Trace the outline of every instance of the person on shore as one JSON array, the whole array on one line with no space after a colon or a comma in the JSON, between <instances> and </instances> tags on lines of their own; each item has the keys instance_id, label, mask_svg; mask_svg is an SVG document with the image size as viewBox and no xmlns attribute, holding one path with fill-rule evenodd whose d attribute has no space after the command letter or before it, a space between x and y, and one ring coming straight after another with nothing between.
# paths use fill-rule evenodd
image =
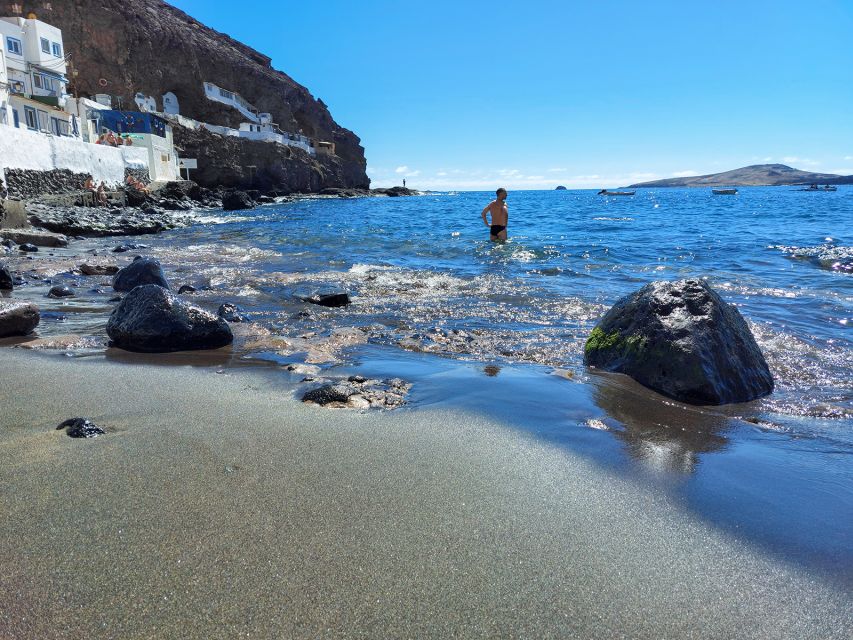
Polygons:
<instances>
[{"instance_id":1,"label":"person on shore","mask_svg":"<svg viewBox=\"0 0 853 640\"><path fill-rule=\"evenodd\" d=\"M132 146L133 143L131 138L129 134L125 134L123 138L123 142L125 146Z\"/></svg>"},{"instance_id":2,"label":"person on shore","mask_svg":"<svg viewBox=\"0 0 853 640\"><path fill-rule=\"evenodd\" d=\"M115 135L111 131L107 134L106 139L106 143L111 146L116 147L117 143Z\"/></svg>"},{"instance_id":3,"label":"person on shore","mask_svg":"<svg viewBox=\"0 0 853 640\"><path fill-rule=\"evenodd\" d=\"M108 206L108 197L106 191L106 185L103 180L98 187L96 192L97 200L100 206Z\"/></svg>"},{"instance_id":4,"label":"person on shore","mask_svg":"<svg viewBox=\"0 0 853 640\"><path fill-rule=\"evenodd\" d=\"M506 241L507 237L506 229L508 222L508 208L506 204L507 192L503 187L496 190L496 199L490 203L482 210L481 214L484 224L490 227L490 237L491 241ZM487 219L487 211L491 216L491 223Z\"/></svg>"}]
</instances>

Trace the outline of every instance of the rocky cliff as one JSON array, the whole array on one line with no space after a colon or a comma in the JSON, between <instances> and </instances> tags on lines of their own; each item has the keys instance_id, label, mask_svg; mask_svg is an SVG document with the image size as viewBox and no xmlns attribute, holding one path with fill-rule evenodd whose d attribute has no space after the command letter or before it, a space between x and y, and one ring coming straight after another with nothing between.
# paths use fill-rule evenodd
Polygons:
<instances>
[{"instance_id":1,"label":"rocky cliff","mask_svg":"<svg viewBox=\"0 0 853 640\"><path fill-rule=\"evenodd\" d=\"M23 2L24 12L35 11L40 19L62 29L65 47L79 73L75 89L82 95L108 93L120 97L125 108L136 108L133 98L137 92L156 97L160 107L162 94L171 91L177 96L182 114L205 122L235 126L242 120L237 111L205 98L203 83L207 81L240 94L262 112L269 112L284 131L302 132L312 139L335 142L337 159L330 161L314 161L299 154L280 153L284 173L290 158L294 158L298 165L294 170L315 172L313 183L325 187L365 188L369 186L363 147L355 134L335 123L325 105L287 75L272 68L268 57L225 35L209 28L161 0L55 0L51 2ZM255 144L247 144L239 153L242 160L252 164L253 149L262 149ZM230 176L229 183L239 183L238 174L221 169ZM217 174L217 166L210 166L210 175ZM206 160L199 156L200 167Z\"/></svg>"}]
</instances>

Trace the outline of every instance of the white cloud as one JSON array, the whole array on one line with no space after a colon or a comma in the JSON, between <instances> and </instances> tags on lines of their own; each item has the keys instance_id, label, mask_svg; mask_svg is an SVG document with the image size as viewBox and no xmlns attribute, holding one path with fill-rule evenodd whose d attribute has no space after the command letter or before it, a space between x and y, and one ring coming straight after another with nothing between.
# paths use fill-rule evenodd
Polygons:
<instances>
[{"instance_id":1,"label":"white cloud","mask_svg":"<svg viewBox=\"0 0 853 640\"><path fill-rule=\"evenodd\" d=\"M829 173L841 175L846 176L853 175L853 167L845 167L843 168L838 168L830 170L829 169Z\"/></svg>"},{"instance_id":2,"label":"white cloud","mask_svg":"<svg viewBox=\"0 0 853 640\"><path fill-rule=\"evenodd\" d=\"M550 173L563 173L567 171L567 169L565 168L549 168L547 171Z\"/></svg>"},{"instance_id":3,"label":"white cloud","mask_svg":"<svg viewBox=\"0 0 853 640\"><path fill-rule=\"evenodd\" d=\"M683 170L685 171L674 172L672 177L690 177L699 175L697 171L691 170Z\"/></svg>"},{"instance_id":4,"label":"white cloud","mask_svg":"<svg viewBox=\"0 0 853 640\"><path fill-rule=\"evenodd\" d=\"M440 171L436 173L436 176L440 177L444 177L448 175L449 174L445 171Z\"/></svg>"},{"instance_id":5,"label":"white cloud","mask_svg":"<svg viewBox=\"0 0 853 640\"><path fill-rule=\"evenodd\" d=\"M847 161L849 161L853 160L853 156L847 155L849 156L844 156L844 160Z\"/></svg>"},{"instance_id":6,"label":"white cloud","mask_svg":"<svg viewBox=\"0 0 853 640\"><path fill-rule=\"evenodd\" d=\"M409 167L404 165L405 166L400 166L395 169L395 173L399 174L403 174L408 172L409 171Z\"/></svg>"},{"instance_id":7,"label":"white cloud","mask_svg":"<svg viewBox=\"0 0 853 640\"><path fill-rule=\"evenodd\" d=\"M791 165L796 164L802 166L816 166L820 164L820 162L807 158L803 158L795 156L787 156L780 159L783 163Z\"/></svg>"}]
</instances>

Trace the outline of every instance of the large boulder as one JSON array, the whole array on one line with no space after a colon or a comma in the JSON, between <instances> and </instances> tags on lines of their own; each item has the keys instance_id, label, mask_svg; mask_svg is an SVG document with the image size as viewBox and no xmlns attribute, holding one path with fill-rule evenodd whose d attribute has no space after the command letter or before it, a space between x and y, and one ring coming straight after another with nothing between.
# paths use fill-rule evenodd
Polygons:
<instances>
[{"instance_id":1,"label":"large boulder","mask_svg":"<svg viewBox=\"0 0 853 640\"><path fill-rule=\"evenodd\" d=\"M702 280L688 279L671 282L654 282L619 300L605 315L592 332L585 346L584 363L600 369L627 374L642 384L664 395L690 404L715 405L749 401L772 393L774 383L767 364L747 324L737 309L725 301Z\"/></svg>"},{"instance_id":2,"label":"large boulder","mask_svg":"<svg viewBox=\"0 0 853 640\"><path fill-rule=\"evenodd\" d=\"M113 278L113 289L122 292L128 292L138 286L152 284L157 285L166 289L170 288L161 267L160 263L156 259L145 257L138 257L131 264L118 271Z\"/></svg>"},{"instance_id":3,"label":"large boulder","mask_svg":"<svg viewBox=\"0 0 853 640\"><path fill-rule=\"evenodd\" d=\"M224 210L239 210L255 208L256 204L246 192L236 190L234 191L230 191L223 195L222 204Z\"/></svg>"},{"instance_id":4,"label":"large boulder","mask_svg":"<svg viewBox=\"0 0 853 640\"><path fill-rule=\"evenodd\" d=\"M150 284L134 288L116 307L110 317L107 326L107 333L115 346L131 351L144 352L162 352L217 348L230 344L234 339L227 322L213 314L187 302L160 286Z\"/></svg>"},{"instance_id":5,"label":"large boulder","mask_svg":"<svg viewBox=\"0 0 853 640\"><path fill-rule=\"evenodd\" d=\"M30 303L22 301L8 301L0 300L0 338L27 335L39 324L40 318L38 307Z\"/></svg>"}]
</instances>

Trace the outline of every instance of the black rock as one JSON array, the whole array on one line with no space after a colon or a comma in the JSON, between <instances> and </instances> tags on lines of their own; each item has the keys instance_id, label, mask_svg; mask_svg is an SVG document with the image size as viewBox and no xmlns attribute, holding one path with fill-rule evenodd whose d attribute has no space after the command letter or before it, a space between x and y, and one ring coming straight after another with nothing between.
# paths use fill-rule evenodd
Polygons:
<instances>
[{"instance_id":1,"label":"black rock","mask_svg":"<svg viewBox=\"0 0 853 640\"><path fill-rule=\"evenodd\" d=\"M220 306L217 312L217 315L229 322L236 323L244 322L245 318L239 314L239 308L230 303L225 303Z\"/></svg>"},{"instance_id":2,"label":"black rock","mask_svg":"<svg viewBox=\"0 0 853 640\"><path fill-rule=\"evenodd\" d=\"M317 404L323 406L333 403L346 403L350 396L354 395L356 391L353 387L347 384L337 383L339 384L329 384L307 391L302 398L302 402L312 402Z\"/></svg>"},{"instance_id":3,"label":"black rock","mask_svg":"<svg viewBox=\"0 0 853 640\"><path fill-rule=\"evenodd\" d=\"M690 279L671 282L654 282L619 300L607 313L592 332L585 346L584 363L608 371L625 373L642 384L667 396L690 404L715 405L749 401L771 393L774 385L768 366L746 322L735 307L726 303L702 280Z\"/></svg>"},{"instance_id":4,"label":"black rock","mask_svg":"<svg viewBox=\"0 0 853 640\"><path fill-rule=\"evenodd\" d=\"M121 253L133 250L148 248L148 246L143 244L132 244L126 243L117 246L111 250L115 253Z\"/></svg>"},{"instance_id":5,"label":"black rock","mask_svg":"<svg viewBox=\"0 0 853 640\"><path fill-rule=\"evenodd\" d=\"M37 252L39 251L38 247L33 244L29 243L24 243L17 246L18 250L24 252Z\"/></svg>"},{"instance_id":6,"label":"black rock","mask_svg":"<svg viewBox=\"0 0 853 640\"><path fill-rule=\"evenodd\" d=\"M223 196L222 205L224 210L237 210L250 209L257 205L247 193L242 191L237 190L228 192Z\"/></svg>"},{"instance_id":7,"label":"black rock","mask_svg":"<svg viewBox=\"0 0 853 640\"><path fill-rule=\"evenodd\" d=\"M65 421L56 427L56 430L65 429L68 436L74 438L93 438L106 433L103 429L99 427L86 418L73 418Z\"/></svg>"},{"instance_id":8,"label":"black rock","mask_svg":"<svg viewBox=\"0 0 853 640\"><path fill-rule=\"evenodd\" d=\"M170 288L161 267L160 263L156 259L145 257L137 257L131 264L117 272L113 278L113 287L116 291L127 292L138 286L152 284L157 285L166 289Z\"/></svg>"},{"instance_id":9,"label":"black rock","mask_svg":"<svg viewBox=\"0 0 853 640\"><path fill-rule=\"evenodd\" d=\"M48 297L55 298L71 297L75 296L75 292L67 286L63 285L56 285L50 288L48 293Z\"/></svg>"},{"instance_id":10,"label":"black rock","mask_svg":"<svg viewBox=\"0 0 853 640\"><path fill-rule=\"evenodd\" d=\"M38 307L30 303L21 301L8 301L0 300L0 338L27 335L38 325L40 318Z\"/></svg>"},{"instance_id":11,"label":"black rock","mask_svg":"<svg viewBox=\"0 0 853 640\"><path fill-rule=\"evenodd\" d=\"M270 204L275 203L275 199L272 197L265 195L261 195L256 198L256 202L260 204Z\"/></svg>"},{"instance_id":12,"label":"black rock","mask_svg":"<svg viewBox=\"0 0 853 640\"><path fill-rule=\"evenodd\" d=\"M325 289L303 294L296 293L297 298L305 302L322 306L331 307L340 307L345 306L351 303L348 292L338 289Z\"/></svg>"},{"instance_id":13,"label":"black rock","mask_svg":"<svg viewBox=\"0 0 853 640\"><path fill-rule=\"evenodd\" d=\"M119 302L122 300L122 296L117 296L114 296L108 299L108 302Z\"/></svg>"},{"instance_id":14,"label":"black rock","mask_svg":"<svg viewBox=\"0 0 853 640\"><path fill-rule=\"evenodd\" d=\"M196 288L191 285L183 285L178 289L178 294L191 293L195 292Z\"/></svg>"},{"instance_id":15,"label":"black rock","mask_svg":"<svg viewBox=\"0 0 853 640\"><path fill-rule=\"evenodd\" d=\"M96 276L115 275L120 269L114 265L92 265L84 263L79 268L82 273L89 276Z\"/></svg>"},{"instance_id":16,"label":"black rock","mask_svg":"<svg viewBox=\"0 0 853 640\"><path fill-rule=\"evenodd\" d=\"M230 344L234 336L225 320L187 302L160 286L150 284L136 287L124 297L111 314L107 326L107 331L113 345L130 351L147 352L161 352L217 348Z\"/></svg>"},{"instance_id":17,"label":"black rock","mask_svg":"<svg viewBox=\"0 0 853 640\"><path fill-rule=\"evenodd\" d=\"M566 186L560 185L556 187L555 190L567 190Z\"/></svg>"},{"instance_id":18,"label":"black rock","mask_svg":"<svg viewBox=\"0 0 853 640\"><path fill-rule=\"evenodd\" d=\"M12 290L14 287L14 279L10 271L4 266L0 266L0 290Z\"/></svg>"}]
</instances>

